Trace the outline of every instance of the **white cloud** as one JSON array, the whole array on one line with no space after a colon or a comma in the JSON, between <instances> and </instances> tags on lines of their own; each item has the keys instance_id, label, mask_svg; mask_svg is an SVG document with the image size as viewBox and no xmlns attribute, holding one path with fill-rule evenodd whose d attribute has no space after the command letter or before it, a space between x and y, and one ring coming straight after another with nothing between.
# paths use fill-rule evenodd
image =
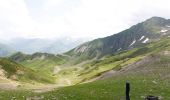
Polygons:
<instances>
[{"instance_id":1,"label":"white cloud","mask_svg":"<svg viewBox=\"0 0 170 100\"><path fill-rule=\"evenodd\" d=\"M126 28L129 24L128 20L133 17L133 13L137 11L138 9L138 2L135 1L137 0L131 0L131 2L134 2L130 5L127 5L127 3L129 3L124 0L115 1L111 0L82 0L82 6L74 11L75 12L71 12L71 14L67 16L69 20L72 24L72 28L75 33L77 33L81 32L85 34L86 33L90 33L86 35L99 36L103 36L107 34L108 33L110 34L121 30L122 29ZM137 9L132 9L135 8ZM81 31L82 30L84 31Z\"/></svg>"},{"instance_id":2,"label":"white cloud","mask_svg":"<svg viewBox=\"0 0 170 100\"><path fill-rule=\"evenodd\" d=\"M153 16L159 16L167 18L170 18L170 14L168 13L170 10L170 5L169 7L170 1L168 0L0 0L0 27L1 33L0 31L1 38L25 37L32 37L49 38L62 36L83 37L101 37L113 34L125 29L135 24Z\"/></svg>"},{"instance_id":3,"label":"white cloud","mask_svg":"<svg viewBox=\"0 0 170 100\"><path fill-rule=\"evenodd\" d=\"M3 34L6 36L11 37L14 37L19 35L21 36L25 34L28 34L30 29L31 29L34 24L29 15L29 13L23 1L24 0L0 0L0 29L3 30ZM6 38L8 37L4 37Z\"/></svg>"}]
</instances>

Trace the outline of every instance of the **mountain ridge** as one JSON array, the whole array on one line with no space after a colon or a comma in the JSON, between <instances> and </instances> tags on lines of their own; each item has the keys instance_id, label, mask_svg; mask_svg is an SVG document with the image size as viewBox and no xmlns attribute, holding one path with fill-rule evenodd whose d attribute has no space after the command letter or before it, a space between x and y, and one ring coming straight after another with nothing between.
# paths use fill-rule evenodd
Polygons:
<instances>
[{"instance_id":1,"label":"mountain ridge","mask_svg":"<svg viewBox=\"0 0 170 100\"><path fill-rule=\"evenodd\" d=\"M57 54L65 52L70 49L71 49L84 42L90 40L89 38L72 38L66 37L62 37L60 38L49 39L33 38L18 38L12 39L5 43L5 45L12 47L15 51L20 52L22 52L28 54L32 54L38 52L46 53L50 53Z\"/></svg>"},{"instance_id":2,"label":"mountain ridge","mask_svg":"<svg viewBox=\"0 0 170 100\"><path fill-rule=\"evenodd\" d=\"M104 56L112 54L116 52L130 49L144 45L153 41L159 40L161 37L168 36L170 33L170 20L159 17L153 17L151 18L146 20L131 27L130 28L116 34L114 34L110 36L93 40L94 41L87 42L65 53L66 54L71 56L78 57L79 63L80 59L83 60L96 58L100 58Z\"/></svg>"}]
</instances>

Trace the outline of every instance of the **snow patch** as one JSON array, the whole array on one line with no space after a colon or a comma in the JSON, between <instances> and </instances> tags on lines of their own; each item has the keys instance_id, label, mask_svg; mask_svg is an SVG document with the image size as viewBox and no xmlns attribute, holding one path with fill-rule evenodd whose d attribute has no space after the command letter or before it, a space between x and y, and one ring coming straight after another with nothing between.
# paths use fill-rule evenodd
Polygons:
<instances>
[{"instance_id":1,"label":"snow patch","mask_svg":"<svg viewBox=\"0 0 170 100\"><path fill-rule=\"evenodd\" d=\"M163 33L168 31L169 30L163 29L159 32Z\"/></svg>"},{"instance_id":2,"label":"snow patch","mask_svg":"<svg viewBox=\"0 0 170 100\"><path fill-rule=\"evenodd\" d=\"M145 43L149 41L149 38L147 38L141 43Z\"/></svg>"},{"instance_id":3,"label":"snow patch","mask_svg":"<svg viewBox=\"0 0 170 100\"><path fill-rule=\"evenodd\" d=\"M143 36L139 39L140 42L143 38L144 39L145 36Z\"/></svg>"},{"instance_id":4,"label":"snow patch","mask_svg":"<svg viewBox=\"0 0 170 100\"><path fill-rule=\"evenodd\" d=\"M123 48L120 48L116 51L119 51Z\"/></svg>"},{"instance_id":5,"label":"snow patch","mask_svg":"<svg viewBox=\"0 0 170 100\"><path fill-rule=\"evenodd\" d=\"M129 46L129 47L136 43L136 40L134 40Z\"/></svg>"}]
</instances>

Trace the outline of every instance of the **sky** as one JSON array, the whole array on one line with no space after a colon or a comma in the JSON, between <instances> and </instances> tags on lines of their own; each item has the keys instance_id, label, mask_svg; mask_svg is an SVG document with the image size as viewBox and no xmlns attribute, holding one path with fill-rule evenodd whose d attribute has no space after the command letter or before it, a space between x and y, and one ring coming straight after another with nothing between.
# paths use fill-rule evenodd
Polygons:
<instances>
[{"instance_id":1,"label":"sky","mask_svg":"<svg viewBox=\"0 0 170 100\"><path fill-rule=\"evenodd\" d=\"M44 38L65 37L63 36L69 37L73 37L77 38L84 37L96 38L108 36L117 33L151 17L156 16L162 17L170 19L170 8L169 3L170 5L170 0L0 0L0 39L24 38Z\"/></svg>"}]
</instances>

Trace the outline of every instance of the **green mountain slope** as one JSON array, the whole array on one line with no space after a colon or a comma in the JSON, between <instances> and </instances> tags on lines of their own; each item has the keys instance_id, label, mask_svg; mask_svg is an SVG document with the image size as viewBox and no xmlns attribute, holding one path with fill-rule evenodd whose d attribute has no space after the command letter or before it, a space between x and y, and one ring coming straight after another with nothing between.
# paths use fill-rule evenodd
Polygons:
<instances>
[{"instance_id":1,"label":"green mountain slope","mask_svg":"<svg viewBox=\"0 0 170 100\"><path fill-rule=\"evenodd\" d=\"M82 81L84 81L88 80L97 76L100 76L102 72L108 71L114 69L116 71L121 69L126 66L130 64L132 64L142 59L147 56L152 54L161 52L162 51L169 51L170 47L170 41L169 37L165 38L164 38L159 41L155 42L153 42L147 45L140 48L135 48L131 50L125 51L120 52L109 56L101 59L99 60L93 60L92 62L86 63L85 64L81 66L81 70L78 72L76 72L80 74L77 76L81 77Z\"/></svg>"},{"instance_id":2,"label":"green mountain slope","mask_svg":"<svg viewBox=\"0 0 170 100\"><path fill-rule=\"evenodd\" d=\"M25 67L20 64L17 63L5 58L0 58L0 67L1 73L3 77L11 80L23 82L29 82L27 83L38 82L47 83L51 83L53 82L52 78L50 79L51 78L40 74L39 74L35 71Z\"/></svg>"},{"instance_id":3,"label":"green mountain slope","mask_svg":"<svg viewBox=\"0 0 170 100\"><path fill-rule=\"evenodd\" d=\"M109 100L124 100L125 98L125 84L128 80L131 84L132 89L131 90L131 99L136 100L143 100L146 96L151 95L157 96L161 99L165 100L169 100L170 99L169 95L170 91L169 88L170 88L169 84L170 80L170 58L169 60L170 54L170 39L168 38L164 38L159 41L151 43L141 48L130 50L123 52L122 52L117 55L113 55L102 60L97 62L93 62L90 64L96 68L94 69L89 70L86 74L82 73L85 77L88 72L88 76L92 74L97 72L97 70L105 68L107 69L105 72L96 74L94 78L98 80L90 83L82 84L58 89L47 93L39 94L37 95L39 96L43 95L45 100L46 99L57 98L57 99L62 100L67 100L65 99L74 100ZM108 67L109 65L113 67Z\"/></svg>"},{"instance_id":4,"label":"green mountain slope","mask_svg":"<svg viewBox=\"0 0 170 100\"><path fill-rule=\"evenodd\" d=\"M50 82L57 83L57 76L54 74L58 72L58 70L62 69L61 65L65 63L67 59L63 56L61 55L57 55L45 53L35 53L31 55L24 54L20 52L17 53L9 57L10 60L11 58L11 60L16 62L24 66L33 70L39 75L45 76L48 79L52 81ZM64 82L63 84L65 84Z\"/></svg>"},{"instance_id":5,"label":"green mountain slope","mask_svg":"<svg viewBox=\"0 0 170 100\"><path fill-rule=\"evenodd\" d=\"M146 62L141 65L137 65L133 67L130 69L122 70L119 72L112 75L114 76L110 76L110 78L97 81L90 83L84 84L68 87L62 88L58 90L46 93L41 94L39 95L43 95L45 99L47 99L55 97L60 100L66 100L65 98L69 99L70 100L124 100L125 98L125 84L128 80L131 84L131 90L130 95L132 100L144 100L145 96L151 95L158 96L160 99L165 100L169 100L170 98L169 94L170 92L169 87L170 89L169 81L170 83L170 79L169 75L170 71L170 66L168 65L170 61L169 56L165 56L155 55L156 56L146 59L150 61L151 62Z\"/></svg>"},{"instance_id":6,"label":"green mountain slope","mask_svg":"<svg viewBox=\"0 0 170 100\"><path fill-rule=\"evenodd\" d=\"M34 94L22 94L26 97L32 98L36 97L45 99L72 100L124 100L125 96L125 82L128 81L131 83L131 100L142 100L148 95L153 95L157 96L161 99L166 100L170 99L169 95L170 91L169 88L170 88L169 84L170 80L170 58L169 60L170 54L170 37L164 37L158 41L150 43L142 47L120 52L116 54L111 55L99 60L97 59L86 63L81 66L81 70L73 70L72 74L73 73L78 75L75 78L81 79L78 81L80 82L95 81L90 83L78 84L73 86L61 88L50 92ZM19 94L19 95L12 93L11 94L17 98L21 98Z\"/></svg>"},{"instance_id":7,"label":"green mountain slope","mask_svg":"<svg viewBox=\"0 0 170 100\"><path fill-rule=\"evenodd\" d=\"M143 22L133 26L130 28L119 33L104 38L100 38L83 44L71 50L66 53L68 55L73 56L73 58L77 58L78 59L73 59L78 63L85 60L90 59L96 58L100 58L107 55L114 54L115 52L127 50L137 47L140 47L147 44L147 43L158 40L162 37L167 36L170 34L170 27L169 29L170 24L170 20L158 17L153 17Z\"/></svg>"},{"instance_id":8,"label":"green mountain slope","mask_svg":"<svg viewBox=\"0 0 170 100\"><path fill-rule=\"evenodd\" d=\"M65 57L64 57L60 55L56 55L45 53L35 53L31 55L24 54L20 52L19 52L15 54L14 54L8 58L10 58L10 59L19 63L27 67L34 69L42 69L46 68L47 69L51 67L55 67L56 65L60 65L64 63L65 61ZM50 68L49 70L51 70Z\"/></svg>"},{"instance_id":9,"label":"green mountain slope","mask_svg":"<svg viewBox=\"0 0 170 100\"><path fill-rule=\"evenodd\" d=\"M36 53L32 55L26 55L21 53L17 53L10 57L10 59L19 63L36 71L37 71L37 73L45 75L51 77L55 77L55 79L63 84L66 83L70 85L77 84L79 83L88 81L94 78L99 76L103 73L110 70L115 69L113 70L118 70L122 69L122 67L136 62L142 59L146 56L152 53L157 52L165 48L166 45L169 41L169 20L157 17L152 17L154 18L149 19L144 22L143 22L131 27L131 28L114 35L105 38L97 39L91 42L86 43L64 54L64 56L44 53ZM115 48L121 48L116 46L121 46L122 50L116 50ZM134 39L136 39L136 42L133 42ZM113 48L110 48L111 45ZM88 49L86 48L88 45ZM96 59L93 58L98 58Z\"/></svg>"},{"instance_id":10,"label":"green mountain slope","mask_svg":"<svg viewBox=\"0 0 170 100\"><path fill-rule=\"evenodd\" d=\"M125 82L128 81L130 82L132 87L131 92L131 100L142 100L148 95L153 95L157 96L161 99L166 100L170 99L169 95L170 91L169 89L170 75L170 45L169 24L169 20L157 17L154 17L150 19L136 25L127 30L115 35L108 37L94 40L94 41L86 43L62 55L56 55L44 53L36 53L32 55L28 55L20 53L17 53L8 58L19 63L29 68L41 76L46 76L45 79L50 79L57 84L72 85L74 86L71 86L57 89L49 92L34 94L29 93L23 94L25 99L26 97L31 98L55 99L62 100L124 100L125 96ZM21 95L17 95L18 90L16 93L9 93L19 99L23 98ZM110 46L114 46L114 48L120 48L116 45L120 45L123 49L119 50L110 49ZM88 45L88 49L84 47ZM136 41L133 42L135 37ZM115 40L118 40L117 44Z\"/></svg>"}]
</instances>

